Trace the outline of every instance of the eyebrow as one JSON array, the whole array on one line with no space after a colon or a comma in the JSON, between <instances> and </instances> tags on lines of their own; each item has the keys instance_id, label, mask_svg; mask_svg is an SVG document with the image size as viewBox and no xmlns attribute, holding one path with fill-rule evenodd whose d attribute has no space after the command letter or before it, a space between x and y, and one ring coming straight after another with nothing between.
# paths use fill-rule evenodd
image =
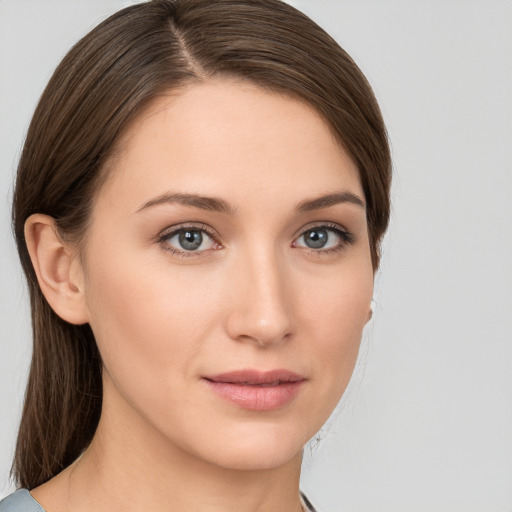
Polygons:
<instances>
[{"instance_id":1,"label":"eyebrow","mask_svg":"<svg viewBox=\"0 0 512 512\"><path fill-rule=\"evenodd\" d=\"M359 196L347 191L340 191L342 192L333 193L321 196L317 198L302 201L297 207L298 212L307 212L332 206L342 203L350 203L365 208L365 203Z\"/></svg>"},{"instance_id":2,"label":"eyebrow","mask_svg":"<svg viewBox=\"0 0 512 512\"><path fill-rule=\"evenodd\" d=\"M177 203L186 206L198 208L203 210L223 213L232 215L236 212L236 208L224 200L219 198L203 196L194 194L176 193L166 193L148 201L136 211L139 212L156 205ZM302 213L325 208L342 203L350 203L365 208L365 203L359 196L347 191L343 191L335 193L328 194L312 199L304 200L297 205L297 211Z\"/></svg>"},{"instance_id":3,"label":"eyebrow","mask_svg":"<svg viewBox=\"0 0 512 512\"><path fill-rule=\"evenodd\" d=\"M186 206L198 208L204 210L229 214L231 215L235 213L235 208L225 201L219 198L202 196L194 194L176 193L165 193L145 203L143 206L136 211L139 212L156 205L177 203Z\"/></svg>"}]
</instances>

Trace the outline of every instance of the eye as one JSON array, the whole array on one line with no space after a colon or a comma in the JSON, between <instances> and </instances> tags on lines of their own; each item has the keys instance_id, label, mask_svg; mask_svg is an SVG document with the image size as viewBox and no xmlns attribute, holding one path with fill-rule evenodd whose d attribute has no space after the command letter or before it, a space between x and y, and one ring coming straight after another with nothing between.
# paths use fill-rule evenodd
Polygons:
<instances>
[{"instance_id":1,"label":"eye","mask_svg":"<svg viewBox=\"0 0 512 512\"><path fill-rule=\"evenodd\" d=\"M207 250L220 248L220 244L208 233L204 227L189 226L185 227L174 228L165 232L159 237L159 241L166 247L164 248L173 252L182 254L195 252L199 253Z\"/></svg>"},{"instance_id":2,"label":"eye","mask_svg":"<svg viewBox=\"0 0 512 512\"><path fill-rule=\"evenodd\" d=\"M304 247L309 249L325 251L341 249L346 245L354 243L354 237L349 233L342 230L338 227L321 225L313 227L300 235L293 244L294 247Z\"/></svg>"}]
</instances>

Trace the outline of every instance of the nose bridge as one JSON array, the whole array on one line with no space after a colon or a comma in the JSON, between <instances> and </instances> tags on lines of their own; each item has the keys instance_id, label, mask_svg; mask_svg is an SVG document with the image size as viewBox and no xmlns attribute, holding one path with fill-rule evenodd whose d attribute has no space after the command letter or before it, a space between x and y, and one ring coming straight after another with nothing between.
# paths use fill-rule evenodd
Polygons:
<instances>
[{"instance_id":1,"label":"nose bridge","mask_svg":"<svg viewBox=\"0 0 512 512\"><path fill-rule=\"evenodd\" d=\"M275 247L270 246L261 247L246 252L239 258L236 267L237 274L233 304L228 324L231 338L252 340L261 345L275 344L284 341L291 333L292 328L291 305L289 298L289 276L283 261L283 257Z\"/></svg>"}]
</instances>

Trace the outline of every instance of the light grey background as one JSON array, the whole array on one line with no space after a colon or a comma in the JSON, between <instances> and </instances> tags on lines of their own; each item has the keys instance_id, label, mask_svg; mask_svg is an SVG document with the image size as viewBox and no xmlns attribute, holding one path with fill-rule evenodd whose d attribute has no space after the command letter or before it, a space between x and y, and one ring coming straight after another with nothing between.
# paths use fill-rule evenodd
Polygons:
<instances>
[{"instance_id":1,"label":"light grey background","mask_svg":"<svg viewBox=\"0 0 512 512\"><path fill-rule=\"evenodd\" d=\"M348 391L318 446L306 452L302 487L320 510L366 512L512 511L512 200L512 1L506 0L299 0L291 2L324 26L356 60L373 85L388 125L394 156L393 218L376 287L374 318L366 330L359 363ZM115 0L0 0L0 377L0 498L13 490L8 477L30 353L30 335L27 299L10 232L9 211L14 170L30 116L49 75L69 46L106 15L131 2Z\"/></svg>"}]
</instances>

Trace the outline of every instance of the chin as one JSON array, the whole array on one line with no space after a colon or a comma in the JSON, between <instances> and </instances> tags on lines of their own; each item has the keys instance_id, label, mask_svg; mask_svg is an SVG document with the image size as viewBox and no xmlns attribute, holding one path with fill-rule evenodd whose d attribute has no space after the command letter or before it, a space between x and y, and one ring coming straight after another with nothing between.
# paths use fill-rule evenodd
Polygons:
<instances>
[{"instance_id":1,"label":"chin","mask_svg":"<svg viewBox=\"0 0 512 512\"><path fill-rule=\"evenodd\" d=\"M226 451L211 461L217 466L221 467L228 470L247 471L266 471L282 467L290 463L297 458L302 458L303 444L298 446L275 449L277 448L273 445L266 447L259 447L259 449L246 449L242 448L238 450L226 447Z\"/></svg>"},{"instance_id":2,"label":"chin","mask_svg":"<svg viewBox=\"0 0 512 512\"><path fill-rule=\"evenodd\" d=\"M301 429L298 423L288 428L284 425L264 424L260 421L251 425L245 424L220 432L210 432L211 436L203 442L194 446L193 451L195 456L228 470L254 471L276 469L298 459L300 463L304 446L316 431L304 431L304 424Z\"/></svg>"}]
</instances>

